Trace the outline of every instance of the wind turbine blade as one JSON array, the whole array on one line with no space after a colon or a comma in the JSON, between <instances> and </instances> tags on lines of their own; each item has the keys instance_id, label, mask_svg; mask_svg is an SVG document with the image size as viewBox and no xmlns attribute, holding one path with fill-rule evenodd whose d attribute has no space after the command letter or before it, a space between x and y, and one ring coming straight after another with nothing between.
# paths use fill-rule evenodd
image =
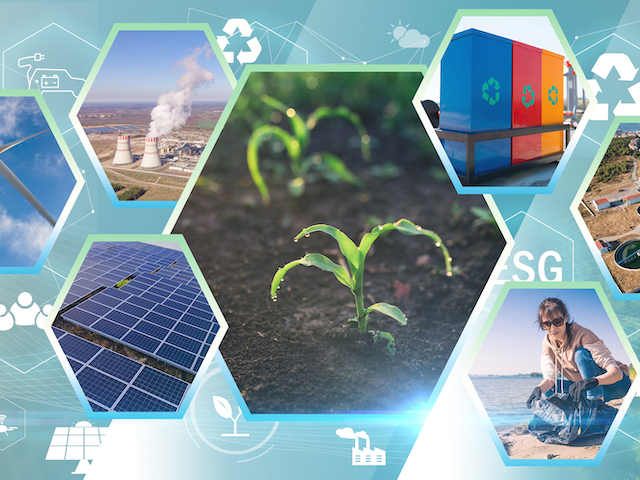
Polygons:
<instances>
[{"instance_id":1,"label":"wind turbine blade","mask_svg":"<svg viewBox=\"0 0 640 480\"><path fill-rule=\"evenodd\" d=\"M55 226L56 221L51 216L44 207L27 188L9 168L0 159L0 174L35 208L52 226Z\"/></svg>"},{"instance_id":2,"label":"wind turbine blade","mask_svg":"<svg viewBox=\"0 0 640 480\"><path fill-rule=\"evenodd\" d=\"M0 154L9 149L37 136L49 131L49 129L47 129L36 133L22 138L7 144L1 145L0 146Z\"/></svg>"}]
</instances>

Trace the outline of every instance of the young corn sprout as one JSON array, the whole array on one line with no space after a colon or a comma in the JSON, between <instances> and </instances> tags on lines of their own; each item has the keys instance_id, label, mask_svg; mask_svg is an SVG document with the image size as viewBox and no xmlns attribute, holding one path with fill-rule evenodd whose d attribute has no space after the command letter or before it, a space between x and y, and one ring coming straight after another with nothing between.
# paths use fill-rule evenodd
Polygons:
<instances>
[{"instance_id":1,"label":"young corn sprout","mask_svg":"<svg viewBox=\"0 0 640 480\"><path fill-rule=\"evenodd\" d=\"M341 159L330 153L326 152L306 153L310 138L310 133L321 119L336 117L345 119L355 126L359 135L362 156L366 161L370 161L369 137L359 115L344 106L334 107L320 107L310 114L305 122L294 109L267 95L262 95L261 100L271 107L285 115L291 122L292 134L275 125L264 125L254 130L249 139L247 150L247 162L253 180L261 195L264 205L270 205L270 194L259 170L258 150L263 141L271 137L277 137L283 144L290 159L290 167L293 178L289 181L288 186L290 193L297 198L304 193L308 175L311 170L316 170L327 178L341 180L357 186L362 186L361 180L349 170Z\"/></svg>"},{"instance_id":2,"label":"young corn sprout","mask_svg":"<svg viewBox=\"0 0 640 480\"><path fill-rule=\"evenodd\" d=\"M363 279L365 259L375 240L384 233L395 230L407 236L423 235L432 239L436 247L440 249L444 257L447 277L452 275L451 258L447 249L438 235L432 231L424 229L405 219L401 219L393 223L387 223L374 227L372 231L363 236L358 246L345 234L333 226L321 224L311 226L303 230L294 238L294 242L298 242L301 237L309 237L312 232L322 232L329 235L335 239L348 264L348 270L321 254L315 253L307 254L303 257L293 261L278 269L273 278L271 285L271 297L273 301L277 301L277 292L287 272L298 265L311 266L333 273L339 282L348 287L355 299L356 311L356 317L348 320L357 323L360 334L371 333L375 342L382 339L387 341L385 348L392 356L396 351L395 338L388 332L367 330L369 315L374 311L390 317L395 320L401 325L406 325L408 319L398 307L385 303L377 303L365 308L363 288L364 284Z\"/></svg>"}]
</instances>

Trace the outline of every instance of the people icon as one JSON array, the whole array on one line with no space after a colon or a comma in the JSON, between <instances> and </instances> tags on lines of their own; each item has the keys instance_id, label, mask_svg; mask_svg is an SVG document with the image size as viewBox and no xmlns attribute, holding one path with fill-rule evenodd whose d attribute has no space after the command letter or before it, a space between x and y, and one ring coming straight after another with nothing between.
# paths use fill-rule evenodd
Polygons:
<instances>
[{"instance_id":1,"label":"people icon","mask_svg":"<svg viewBox=\"0 0 640 480\"><path fill-rule=\"evenodd\" d=\"M8 312L5 305L0 304L0 331L4 331L9 330L13 327L14 323L14 318L12 314Z\"/></svg>"},{"instance_id":2,"label":"people icon","mask_svg":"<svg viewBox=\"0 0 640 480\"><path fill-rule=\"evenodd\" d=\"M37 327L43 329L50 313L53 305L47 304L42 308L42 312L38 313L37 317L36 318L36 323Z\"/></svg>"},{"instance_id":3,"label":"people icon","mask_svg":"<svg viewBox=\"0 0 640 480\"><path fill-rule=\"evenodd\" d=\"M27 292L22 292L18 297L18 301L12 305L10 312L13 316L15 321L15 325L26 326L35 325L36 317L40 312L40 308L33 300L32 296Z\"/></svg>"}]
</instances>

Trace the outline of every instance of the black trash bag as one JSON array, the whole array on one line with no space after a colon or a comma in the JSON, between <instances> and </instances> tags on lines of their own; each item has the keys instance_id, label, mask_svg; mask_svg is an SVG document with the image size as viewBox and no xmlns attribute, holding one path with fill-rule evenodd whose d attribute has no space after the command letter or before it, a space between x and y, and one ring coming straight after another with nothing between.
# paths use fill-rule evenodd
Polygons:
<instances>
[{"instance_id":1,"label":"black trash bag","mask_svg":"<svg viewBox=\"0 0 640 480\"><path fill-rule=\"evenodd\" d=\"M618 411L616 408L607 405L601 401L591 401L582 396L579 402L574 401L570 395L565 393L557 393L533 403L532 408L534 415L529 424L529 431L541 441L548 444L558 444L569 445L578 440L582 440L587 438L606 435Z\"/></svg>"}]
</instances>

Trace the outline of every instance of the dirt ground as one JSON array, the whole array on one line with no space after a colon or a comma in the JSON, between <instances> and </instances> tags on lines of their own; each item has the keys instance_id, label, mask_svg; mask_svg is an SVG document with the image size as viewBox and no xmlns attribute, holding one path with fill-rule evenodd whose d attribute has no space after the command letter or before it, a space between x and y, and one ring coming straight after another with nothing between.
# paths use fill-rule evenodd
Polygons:
<instances>
[{"instance_id":1,"label":"dirt ground","mask_svg":"<svg viewBox=\"0 0 640 480\"><path fill-rule=\"evenodd\" d=\"M367 184L363 191L350 184L321 181L310 184L301 199L290 196L284 184L265 172L272 200L270 208L264 207L248 172L240 122L227 125L173 232L184 234L230 326L220 350L251 412L337 412L408 411L424 407L505 244L494 224L478 221L468 207L487 207L481 196L457 196L437 156L400 136L386 136L371 125L373 165L395 162L402 175L387 179L374 176L356 148L348 147L354 133L339 123L320 125L314 130L309 151L328 151L336 154ZM322 222L336 226L357 242L360 235L381 223L406 218L439 234L451 253L456 274L452 277L444 276L442 252L427 237L407 237L396 232L377 240L365 263L365 306L381 301L397 305L409 319L405 327L377 313L371 316L369 329L392 332L397 344L397 355L391 356L367 334L360 335L355 324L346 321L355 315L354 297L331 273L299 266L288 272L275 304L269 297L270 281L279 267L310 252L322 253L337 262L340 256L336 242L320 232L294 243L292 238L306 227Z\"/></svg>"},{"instance_id":2,"label":"dirt ground","mask_svg":"<svg viewBox=\"0 0 640 480\"><path fill-rule=\"evenodd\" d=\"M593 239L607 239L614 249L601 255L615 282L623 293L634 291L640 287L640 271L623 270L615 264L614 253L616 248L625 241L640 237L640 230L632 231L640 225L639 204L610 208L598 213L590 203L593 199L613 194L617 199L623 190L632 188L636 185L632 180L632 174L630 170L626 173L618 175L607 182L601 183L592 183L582 199L588 205L579 204L579 211ZM631 169L633 165L633 159L629 157L619 157L620 160L627 158ZM640 169L640 162L637 162L637 174ZM610 237L618 237L614 239Z\"/></svg>"}]
</instances>

